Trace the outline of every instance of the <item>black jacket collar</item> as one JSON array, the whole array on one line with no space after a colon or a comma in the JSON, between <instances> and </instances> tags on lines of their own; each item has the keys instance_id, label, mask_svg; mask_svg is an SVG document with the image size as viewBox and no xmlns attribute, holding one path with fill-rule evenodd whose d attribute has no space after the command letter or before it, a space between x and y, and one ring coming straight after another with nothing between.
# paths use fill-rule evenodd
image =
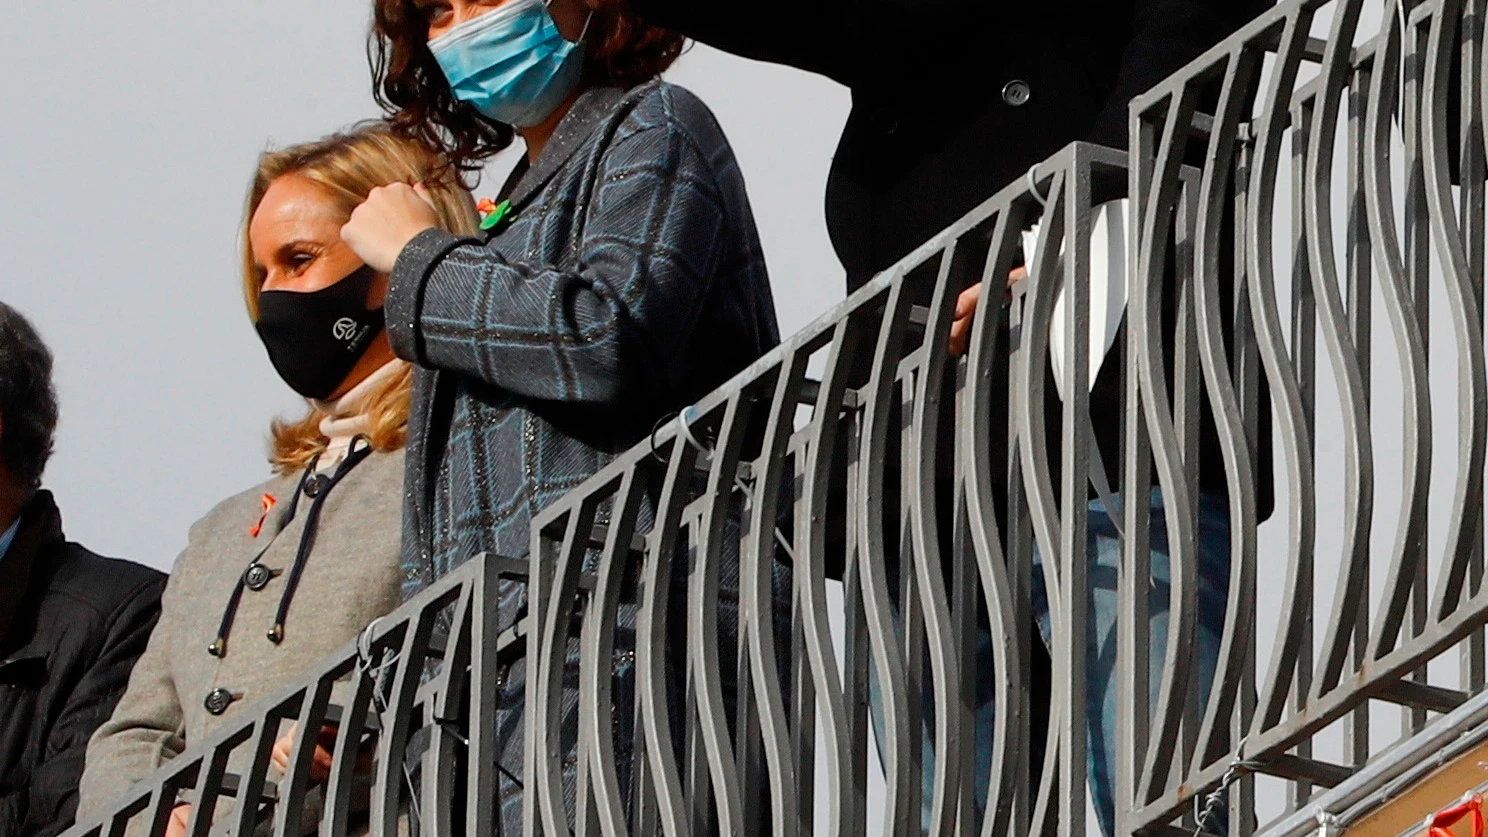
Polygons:
<instances>
[{"instance_id":1,"label":"black jacket collar","mask_svg":"<svg viewBox=\"0 0 1488 837\"><path fill-rule=\"evenodd\" d=\"M43 556L56 554L64 542L60 513L50 492L42 489L22 509L17 534L6 554L0 558L0 660L6 657L5 651L12 646L10 634L15 618L36 594L35 588L44 582L47 574Z\"/></svg>"}]
</instances>

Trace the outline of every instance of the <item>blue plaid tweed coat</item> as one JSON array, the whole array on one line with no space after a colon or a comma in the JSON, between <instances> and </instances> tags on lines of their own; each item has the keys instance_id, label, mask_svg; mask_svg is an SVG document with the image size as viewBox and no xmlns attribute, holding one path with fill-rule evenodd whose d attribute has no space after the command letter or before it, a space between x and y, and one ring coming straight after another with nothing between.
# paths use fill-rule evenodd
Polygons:
<instances>
[{"instance_id":1,"label":"blue plaid tweed coat","mask_svg":"<svg viewBox=\"0 0 1488 837\"><path fill-rule=\"evenodd\" d=\"M533 165L517 171L503 193L515 210L514 221L485 241L429 230L412 240L396 262L384 308L393 349L416 364L405 487L404 591L409 596L482 551L518 557L530 553L530 521L539 510L591 476L614 454L644 439L661 417L699 399L778 343L779 335L765 265L740 171L727 141L708 108L683 88L656 82L630 90L589 90L575 103ZM504 678L498 722L505 769L520 774L524 666L518 663ZM521 791L502 780L501 818L508 834L521 826ZM517 619L526 587L510 583L499 606L504 623ZM719 583L726 610L738 586L737 568ZM632 691L633 663L616 664L620 693ZM622 624L616 643L629 647L634 633ZM618 756L627 761L624 724ZM784 569L776 586L789 590Z\"/></svg>"},{"instance_id":2,"label":"blue plaid tweed coat","mask_svg":"<svg viewBox=\"0 0 1488 837\"><path fill-rule=\"evenodd\" d=\"M534 165L517 176L508 196L516 212L512 223L486 242L430 229L413 240L397 260L385 305L389 335L396 354L418 364L407 454L405 521L405 592L410 595L473 555L486 552L515 556L527 555L534 513L599 470L612 454L643 440L660 416L693 402L778 343L779 335L765 265L741 173L722 131L705 105L683 88L656 81L629 91L599 89L586 92L564 119Z\"/></svg>"}]
</instances>

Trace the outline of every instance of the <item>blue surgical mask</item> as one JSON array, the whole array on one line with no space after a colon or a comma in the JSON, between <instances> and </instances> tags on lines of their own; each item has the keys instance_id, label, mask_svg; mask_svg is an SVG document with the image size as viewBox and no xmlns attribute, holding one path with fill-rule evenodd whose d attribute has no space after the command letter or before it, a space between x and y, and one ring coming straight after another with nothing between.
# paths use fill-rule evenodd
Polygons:
<instances>
[{"instance_id":1,"label":"blue surgical mask","mask_svg":"<svg viewBox=\"0 0 1488 837\"><path fill-rule=\"evenodd\" d=\"M559 31L543 0L510 0L498 8L465 22L428 44L445 75L457 100L469 103L492 120L519 127L529 127L542 123L567 99L579 83L583 65L582 35L578 44L566 40Z\"/></svg>"}]
</instances>

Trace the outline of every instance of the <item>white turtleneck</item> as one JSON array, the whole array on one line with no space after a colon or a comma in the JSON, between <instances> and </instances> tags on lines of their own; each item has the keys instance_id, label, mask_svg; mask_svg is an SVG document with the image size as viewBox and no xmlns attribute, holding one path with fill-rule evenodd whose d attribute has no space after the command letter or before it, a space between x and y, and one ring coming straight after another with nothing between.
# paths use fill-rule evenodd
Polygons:
<instances>
[{"instance_id":1,"label":"white turtleneck","mask_svg":"<svg viewBox=\"0 0 1488 837\"><path fill-rule=\"evenodd\" d=\"M371 427L370 404L372 394L404 370L408 363L395 358L373 372L333 402L311 401L312 405L326 414L320 425L320 433L329 440L327 448L320 458L316 469L321 472L333 470L345 457L353 439L357 434L366 432Z\"/></svg>"}]
</instances>

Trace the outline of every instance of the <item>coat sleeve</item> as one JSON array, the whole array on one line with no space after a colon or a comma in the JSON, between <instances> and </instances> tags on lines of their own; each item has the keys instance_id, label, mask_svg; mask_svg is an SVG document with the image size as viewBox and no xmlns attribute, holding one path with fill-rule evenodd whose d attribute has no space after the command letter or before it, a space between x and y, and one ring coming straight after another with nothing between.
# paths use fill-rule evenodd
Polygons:
<instances>
[{"instance_id":1,"label":"coat sleeve","mask_svg":"<svg viewBox=\"0 0 1488 837\"><path fill-rule=\"evenodd\" d=\"M437 230L424 231L405 248L394 268L386 305L390 342L396 354L424 366L469 377L527 399L610 407L628 407L665 390L704 305L709 303L722 231L730 222L719 185L703 151L672 118L619 135L600 161L593 201L582 224L575 269L567 270L534 261L507 260L493 248Z\"/></svg>"},{"instance_id":2,"label":"coat sleeve","mask_svg":"<svg viewBox=\"0 0 1488 837\"><path fill-rule=\"evenodd\" d=\"M86 763L79 786L78 820L89 820L105 814L126 790L185 749L183 713L176 690L170 664L171 616L191 603L174 601L173 594L181 576L179 562L166 585L158 624L129 676L128 684L109 718L97 728L87 745Z\"/></svg>"},{"instance_id":3,"label":"coat sleeve","mask_svg":"<svg viewBox=\"0 0 1488 837\"><path fill-rule=\"evenodd\" d=\"M79 781L82 776L90 734L108 719L125 688L132 669L144 650L159 616L163 577L155 576L136 587L110 616L97 658L75 686L48 738L44 757L31 776L27 821L20 832L25 837L50 837L61 832L73 822L77 810Z\"/></svg>"},{"instance_id":4,"label":"coat sleeve","mask_svg":"<svg viewBox=\"0 0 1488 837\"><path fill-rule=\"evenodd\" d=\"M1131 99L1148 91L1228 36L1271 5L1270 0L1134 0L1131 36L1122 50L1115 84L1086 140L1124 150L1128 145L1128 115Z\"/></svg>"}]
</instances>

